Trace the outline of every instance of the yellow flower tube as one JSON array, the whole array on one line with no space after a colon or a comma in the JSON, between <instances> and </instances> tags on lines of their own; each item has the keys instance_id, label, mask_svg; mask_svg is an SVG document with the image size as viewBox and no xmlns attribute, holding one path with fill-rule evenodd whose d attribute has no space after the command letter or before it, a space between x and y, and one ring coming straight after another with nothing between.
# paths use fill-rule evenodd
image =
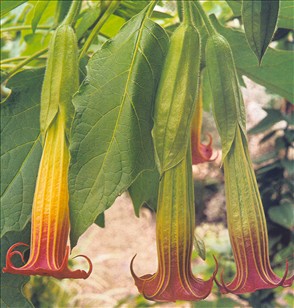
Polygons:
<instances>
[{"instance_id":1,"label":"yellow flower tube","mask_svg":"<svg viewBox=\"0 0 294 308\"><path fill-rule=\"evenodd\" d=\"M19 246L29 246L23 243L16 243L9 248L6 258L6 265L2 272L25 275L41 275L52 276L56 278L81 278L86 279L92 271L91 261L85 256L89 264L88 272L81 270L71 271L67 266L70 249L68 242L70 228L69 207L68 173L70 158L68 140L74 109L72 102L72 96L79 88L78 55L77 37L71 25L81 5L81 1L73 1L68 14L64 21L55 31L50 42L47 65L43 83L41 98L40 127L43 144L43 150L38 173L32 210L32 216L30 250L30 255L26 264L23 255L20 251L14 250ZM15 255L19 255L25 264L20 267L14 267L11 258Z\"/></svg>"},{"instance_id":2,"label":"yellow flower tube","mask_svg":"<svg viewBox=\"0 0 294 308\"><path fill-rule=\"evenodd\" d=\"M68 169L70 156L65 133L65 121L61 114L58 114L56 119L48 130L46 135L42 157L40 163L33 204L32 215L30 254L29 259L25 265L18 268L13 266L11 258L15 254L20 255L24 262L23 254L13 249L21 245L29 246L23 243L17 243L10 247L7 253L6 266L2 272L25 275L46 275L61 279L62 278L87 278L93 269L90 260L86 257L90 266L89 272L80 270L72 271L68 269L67 265L69 253L68 238L70 227L69 214Z\"/></svg>"}]
</instances>

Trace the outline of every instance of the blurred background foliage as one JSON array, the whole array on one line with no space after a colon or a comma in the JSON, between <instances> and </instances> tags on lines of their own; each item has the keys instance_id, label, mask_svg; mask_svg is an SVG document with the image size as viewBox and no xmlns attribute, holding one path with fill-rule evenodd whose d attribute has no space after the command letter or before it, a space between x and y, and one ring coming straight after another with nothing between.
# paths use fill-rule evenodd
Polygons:
<instances>
[{"instance_id":1,"label":"blurred background foliage","mask_svg":"<svg viewBox=\"0 0 294 308\"><path fill-rule=\"evenodd\" d=\"M290 101L292 90L285 85L293 84L293 75L285 75L283 66L287 65L288 54L278 54L276 50L283 51L293 50L293 2L282 0L277 29L271 46L275 52L269 51L265 58L265 70L267 55L272 66L269 70L271 75L261 75L257 62L242 36L241 1L234 0L230 1L201 1L202 5L208 14L214 14L218 21L221 32L234 42L232 46L240 78L240 83L245 86L242 78L244 74L256 82L262 84L272 98L265 108L266 116L257 124L248 131L250 138L257 138L260 146L264 149L254 160L258 182L266 216L269 235L271 264L278 275L282 276L285 269L285 259L289 260L289 269L293 268L293 240L294 220L293 195L294 183L293 144L294 138L293 129L294 121L293 114L294 108ZM1 6L1 82L5 82L20 69L43 68L46 62L46 53L52 32L65 15L69 7L71 1L5 1ZM224 281L230 281L234 275L235 267L226 227L225 214L211 217L207 210L207 204L214 200L217 205L224 209L224 200L217 200L218 195L223 193L223 180L221 172L216 165L211 164L206 170L205 177L195 179L195 191L198 197L196 202L197 226L196 234L205 244L205 248L196 247L193 258L200 256L207 259L205 263L196 264L193 269L196 274L202 274L204 279L209 277L215 266L213 255L220 261L220 271L224 270ZM79 307L81 303L78 296L81 290L77 282L60 281L46 277L32 277L25 286L24 293L35 307ZM213 301L209 300L190 304L190 308L223 307L293 307L293 292L288 289L261 290L249 295L231 296L221 296L215 285L213 292ZM107 19L89 50L89 55L97 51L106 40L115 36L123 25L147 5L149 1L122 1L118 9ZM80 47L84 43L96 23L107 9L107 1L95 1L85 0L76 25ZM153 20L165 28L168 34L172 33L179 23L176 1L159 1L152 16ZM150 307L161 305L146 300L140 295L136 296L127 294L114 307ZM202 77L204 107L207 114L211 113L210 108L211 98L205 70ZM81 63L81 79L85 78L88 56ZM210 121L204 121L204 132L213 129ZM1 87L1 94L5 97L8 92L3 83ZM26 279L17 282L13 287L21 288ZM214 145L219 148L219 143L216 135ZM7 243L12 242L8 234ZM179 308L184 303L178 303ZM238 30L233 33L231 29ZM273 78L269 83L268 78ZM253 71L252 66L257 67Z\"/></svg>"}]
</instances>

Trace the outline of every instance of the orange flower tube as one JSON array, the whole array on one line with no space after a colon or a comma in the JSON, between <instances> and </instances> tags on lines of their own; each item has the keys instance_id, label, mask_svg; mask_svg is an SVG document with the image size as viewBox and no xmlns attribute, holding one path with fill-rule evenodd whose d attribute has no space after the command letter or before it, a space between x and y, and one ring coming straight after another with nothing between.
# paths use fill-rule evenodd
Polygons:
<instances>
[{"instance_id":1,"label":"orange flower tube","mask_svg":"<svg viewBox=\"0 0 294 308\"><path fill-rule=\"evenodd\" d=\"M227 205L227 216L229 233L233 252L237 270L235 277L229 284L226 284L221 276L221 283L217 282L222 293L232 293L239 294L257 291L255 290L274 288L280 286L287 287L292 285L293 277L286 279L288 271L288 263L286 263L286 268L284 276L280 279L273 271L270 264L268 250L268 239L266 223L262 204L252 164L249 155L247 142L245 137L238 126L236 132L236 136L230 151L224 160L224 165Z\"/></svg>"},{"instance_id":2,"label":"orange flower tube","mask_svg":"<svg viewBox=\"0 0 294 308\"><path fill-rule=\"evenodd\" d=\"M199 93L195 108L195 109L192 121L191 130L191 135L192 157L192 164L195 165L207 162L212 161L215 159L211 159L212 153L212 138L210 134L208 134L209 138L209 143L206 145L201 143L201 134L203 105L202 96L202 90L200 85L199 89Z\"/></svg>"},{"instance_id":3,"label":"orange flower tube","mask_svg":"<svg viewBox=\"0 0 294 308\"><path fill-rule=\"evenodd\" d=\"M23 243L17 243L10 247L7 253L6 266L2 271L8 273L26 275L39 275L52 276L59 279L64 278L81 278L86 279L90 274L92 270L92 266L90 260L86 257L90 266L88 273L82 270L71 271L67 266L70 247L67 245L70 227L68 200L69 202L68 184L69 150L67 144L64 125L65 121L59 113L56 120L48 130L46 135L44 147L39 169L34 198L32 213L30 255L26 264L18 268L13 265L11 258L15 255L19 255L24 263L24 258L21 252L14 250L19 246L29 246Z\"/></svg>"},{"instance_id":4,"label":"orange flower tube","mask_svg":"<svg viewBox=\"0 0 294 308\"><path fill-rule=\"evenodd\" d=\"M169 302L179 300L186 300L197 301L205 298L210 294L217 269L210 280L206 281L194 277L191 268L191 257L193 245L193 236L195 225L195 216L191 162L191 158L189 153L189 160L185 159L177 165L164 173L160 182L158 201L156 236L158 260L158 268L156 273L152 275L148 274L141 277L137 277L133 270L133 259L131 263L131 272L139 292L143 294L145 298L160 302Z\"/></svg>"}]
</instances>

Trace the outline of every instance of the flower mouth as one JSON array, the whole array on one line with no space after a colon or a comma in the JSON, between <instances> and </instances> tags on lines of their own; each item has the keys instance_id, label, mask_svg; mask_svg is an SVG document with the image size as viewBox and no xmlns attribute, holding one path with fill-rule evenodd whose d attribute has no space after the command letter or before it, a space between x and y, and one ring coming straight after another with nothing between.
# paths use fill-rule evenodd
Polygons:
<instances>
[{"instance_id":1,"label":"flower mouth","mask_svg":"<svg viewBox=\"0 0 294 308\"><path fill-rule=\"evenodd\" d=\"M63 260L60 266L55 267L51 268L47 265L43 266L39 265L34 266L29 264L28 263L20 267L15 267L12 262L11 258L16 255L20 257L23 263L25 263L24 257L23 253L15 249L20 246L30 247L28 246L30 245L20 242L11 246L7 252L6 265L3 269L3 273L7 273L25 275L34 275L51 276L58 279L70 278L81 279L87 279L90 275L93 268L91 260L87 256L83 255L78 255L73 258L81 257L85 258L88 263L89 267L88 271L80 270L75 270L73 271L68 268L67 265L69 254L69 247L66 248L66 252Z\"/></svg>"}]
</instances>

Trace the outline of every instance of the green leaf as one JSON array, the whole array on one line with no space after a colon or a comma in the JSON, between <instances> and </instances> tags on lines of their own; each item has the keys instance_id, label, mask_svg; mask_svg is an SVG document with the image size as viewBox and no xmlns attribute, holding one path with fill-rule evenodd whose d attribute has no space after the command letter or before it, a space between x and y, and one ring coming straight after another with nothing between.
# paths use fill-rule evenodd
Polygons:
<instances>
[{"instance_id":1,"label":"green leaf","mask_svg":"<svg viewBox=\"0 0 294 308\"><path fill-rule=\"evenodd\" d=\"M101 7L97 5L87 9L81 16L76 23L75 27L76 31L77 38L80 39L87 30L93 25L100 15L101 13Z\"/></svg>"},{"instance_id":2,"label":"green leaf","mask_svg":"<svg viewBox=\"0 0 294 308\"><path fill-rule=\"evenodd\" d=\"M35 6L34 11L34 16L31 23L33 32L35 32L36 29L41 18L49 3L49 1L39 0L38 0Z\"/></svg>"},{"instance_id":3,"label":"green leaf","mask_svg":"<svg viewBox=\"0 0 294 308\"><path fill-rule=\"evenodd\" d=\"M268 212L270 219L274 222L288 229L293 230L294 226L294 205L289 203L285 203L278 206L271 207Z\"/></svg>"},{"instance_id":4,"label":"green leaf","mask_svg":"<svg viewBox=\"0 0 294 308\"><path fill-rule=\"evenodd\" d=\"M124 1L121 1L120 5L114 14L123 18L127 20L131 18L139 13L148 5L149 1L145 0L139 0L141 1L133 0L128 0Z\"/></svg>"},{"instance_id":5,"label":"green leaf","mask_svg":"<svg viewBox=\"0 0 294 308\"><path fill-rule=\"evenodd\" d=\"M195 233L194 234L194 247L197 253L202 260L205 260L206 258L206 249L204 241Z\"/></svg>"},{"instance_id":6,"label":"green leaf","mask_svg":"<svg viewBox=\"0 0 294 308\"><path fill-rule=\"evenodd\" d=\"M102 27L100 33L105 36L110 38L116 36L119 31L124 24L125 24L125 20L121 17L115 15L111 15L107 20L105 24Z\"/></svg>"},{"instance_id":7,"label":"green leaf","mask_svg":"<svg viewBox=\"0 0 294 308\"><path fill-rule=\"evenodd\" d=\"M294 102L293 84L294 82L294 53L291 51L277 50L269 47L267 52L263 59L262 65L260 67L257 62L254 55L247 44L245 36L243 32L226 28L220 25L213 15L211 19L218 32L222 34L229 42L232 49L237 70L239 74L244 75L256 82L264 86L272 92L288 99L289 101Z\"/></svg>"},{"instance_id":8,"label":"green leaf","mask_svg":"<svg viewBox=\"0 0 294 308\"><path fill-rule=\"evenodd\" d=\"M250 47L257 57L260 64L262 59L262 58L265 53L268 46L272 39L277 24L279 9L279 0L258 0L250 1L242 0L242 15L246 37Z\"/></svg>"},{"instance_id":9,"label":"green leaf","mask_svg":"<svg viewBox=\"0 0 294 308\"><path fill-rule=\"evenodd\" d=\"M152 123L151 113L156 89L168 43L168 38L164 30L147 18L146 9L126 24L115 38L106 42L103 46L90 60L88 66L88 76L73 101L76 108L76 114L72 128L71 151L72 158L69 174L69 179L71 218L71 240L74 245L81 234L95 221L97 216L112 205L117 196L127 189L142 171L154 168L153 147L151 135Z\"/></svg>"},{"instance_id":10,"label":"green leaf","mask_svg":"<svg viewBox=\"0 0 294 308\"><path fill-rule=\"evenodd\" d=\"M30 219L34 191L35 185L41 153L41 144L39 138L39 118L40 108L39 103L44 70L39 68L39 70L25 71L19 73L12 77L6 86L12 89L12 93L8 99L1 105L1 164L2 168L1 173L1 236L10 231L18 231L22 230Z\"/></svg>"},{"instance_id":11,"label":"green leaf","mask_svg":"<svg viewBox=\"0 0 294 308\"><path fill-rule=\"evenodd\" d=\"M25 0L15 1L7 0L5 1L1 1L1 10L0 15L1 19L2 17L13 9L28 1L29 0Z\"/></svg>"},{"instance_id":12,"label":"green leaf","mask_svg":"<svg viewBox=\"0 0 294 308\"><path fill-rule=\"evenodd\" d=\"M99 214L96 219L95 222L95 224L102 228L106 227L105 226L105 216L104 212L100 214Z\"/></svg>"},{"instance_id":13,"label":"green leaf","mask_svg":"<svg viewBox=\"0 0 294 308\"><path fill-rule=\"evenodd\" d=\"M294 10L293 1L289 0L280 0L280 7L278 19L278 28L283 28L292 30L294 27ZM226 2L228 3L228 4L231 8L233 12L235 17L241 16L242 1L236 0L230 0Z\"/></svg>"},{"instance_id":14,"label":"green leaf","mask_svg":"<svg viewBox=\"0 0 294 308\"><path fill-rule=\"evenodd\" d=\"M25 284L29 281L29 276L16 275L5 273L1 273L1 293L0 304L2 308L11 307L23 307L21 308L34 307L24 296L22 289ZM1 240L1 268L2 270L6 263L6 254L8 249L14 244L18 242L23 242L28 244L30 237L30 224L28 224L26 228L21 232L8 232ZM13 264L18 267L23 265L19 257L13 257Z\"/></svg>"},{"instance_id":15,"label":"green leaf","mask_svg":"<svg viewBox=\"0 0 294 308\"><path fill-rule=\"evenodd\" d=\"M233 12L234 16L241 16L241 9L242 1L240 0L228 0L226 1L227 3L230 7Z\"/></svg>"},{"instance_id":16,"label":"green leaf","mask_svg":"<svg viewBox=\"0 0 294 308\"><path fill-rule=\"evenodd\" d=\"M132 184L129 189L129 191L133 204L136 216L139 217L139 213L141 206L145 203L155 211L157 206L157 201L159 182L159 174L156 168L153 170L147 170L141 173L137 178Z\"/></svg>"},{"instance_id":17,"label":"green leaf","mask_svg":"<svg viewBox=\"0 0 294 308\"><path fill-rule=\"evenodd\" d=\"M264 109L267 113L266 117L263 119L256 125L247 132L250 134L257 134L261 133L270 128L275 124L285 119L284 117L279 110L272 109L268 109L264 108Z\"/></svg>"},{"instance_id":18,"label":"green leaf","mask_svg":"<svg viewBox=\"0 0 294 308\"><path fill-rule=\"evenodd\" d=\"M293 1L289 0L280 0L280 9L278 21L278 27L283 28L289 29L293 30L294 26L294 8Z\"/></svg>"},{"instance_id":19,"label":"green leaf","mask_svg":"<svg viewBox=\"0 0 294 308\"><path fill-rule=\"evenodd\" d=\"M57 1L57 7L55 15L55 19L57 24L60 24L63 20L67 14L71 5L72 1L73 0L69 0L65 1Z\"/></svg>"},{"instance_id":20,"label":"green leaf","mask_svg":"<svg viewBox=\"0 0 294 308\"><path fill-rule=\"evenodd\" d=\"M292 177L294 174L294 163L293 159L285 159L281 160L281 162L282 165L285 169L290 177Z\"/></svg>"}]
</instances>

